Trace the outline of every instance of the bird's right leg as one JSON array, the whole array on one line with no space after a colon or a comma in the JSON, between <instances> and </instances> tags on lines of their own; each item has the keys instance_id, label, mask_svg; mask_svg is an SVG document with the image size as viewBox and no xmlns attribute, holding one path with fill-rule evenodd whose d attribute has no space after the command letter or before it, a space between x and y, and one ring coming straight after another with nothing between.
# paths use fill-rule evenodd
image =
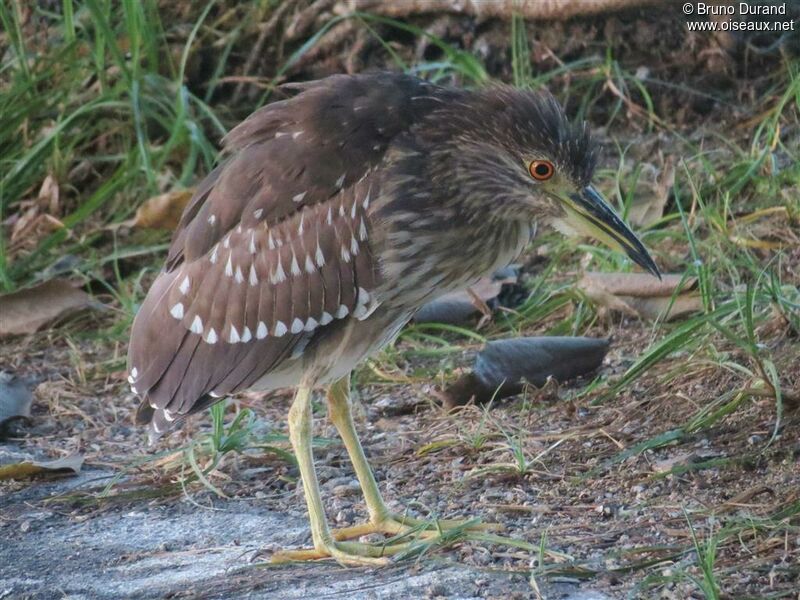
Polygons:
<instances>
[{"instance_id":1,"label":"bird's right leg","mask_svg":"<svg viewBox=\"0 0 800 600\"><path fill-rule=\"evenodd\" d=\"M298 389L288 416L289 435L300 471L308 510L314 547L314 550L283 551L275 553L272 557L273 562L283 562L331 557L344 565L384 565L389 562L385 555L393 550L361 543L335 541L327 524L313 461L312 444L312 426L311 387L301 385Z\"/></svg>"}]
</instances>

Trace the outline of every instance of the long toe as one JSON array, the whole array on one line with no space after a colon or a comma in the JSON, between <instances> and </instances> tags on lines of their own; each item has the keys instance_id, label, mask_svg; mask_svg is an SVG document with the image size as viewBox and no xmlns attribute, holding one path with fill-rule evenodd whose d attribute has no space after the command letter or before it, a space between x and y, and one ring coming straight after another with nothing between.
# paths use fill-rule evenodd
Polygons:
<instances>
[{"instance_id":1,"label":"long toe","mask_svg":"<svg viewBox=\"0 0 800 600\"><path fill-rule=\"evenodd\" d=\"M411 533L418 529L416 526L405 524L391 517L377 521L371 521L333 530L330 532L335 540L346 540L353 539L372 534L383 534L392 536Z\"/></svg>"},{"instance_id":2,"label":"long toe","mask_svg":"<svg viewBox=\"0 0 800 600\"><path fill-rule=\"evenodd\" d=\"M382 534L392 536L417 537L423 539L429 539L438 536L442 533L453 532L460 530L469 533L502 530L502 525L493 523L481 523L478 519L450 520L420 519L397 513L392 513L381 519L332 530L331 534L335 540L349 540L372 534Z\"/></svg>"},{"instance_id":3,"label":"long toe","mask_svg":"<svg viewBox=\"0 0 800 600\"><path fill-rule=\"evenodd\" d=\"M333 541L320 548L278 551L271 556L271 563L283 563L327 559L333 559L345 566L388 566L391 562L390 556L407 550L409 544L377 545L356 542L338 541Z\"/></svg>"},{"instance_id":4,"label":"long toe","mask_svg":"<svg viewBox=\"0 0 800 600\"><path fill-rule=\"evenodd\" d=\"M386 519L390 521L409 528L438 531L463 530L467 532L486 531L498 531L503 529L503 525L496 523L482 523L478 518L466 519L420 519L397 513L392 513Z\"/></svg>"}]
</instances>

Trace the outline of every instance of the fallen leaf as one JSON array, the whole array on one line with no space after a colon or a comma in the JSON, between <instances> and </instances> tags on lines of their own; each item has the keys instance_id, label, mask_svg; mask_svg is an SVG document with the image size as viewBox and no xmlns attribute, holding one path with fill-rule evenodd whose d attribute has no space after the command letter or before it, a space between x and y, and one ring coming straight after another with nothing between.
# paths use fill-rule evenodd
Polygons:
<instances>
[{"instance_id":1,"label":"fallen leaf","mask_svg":"<svg viewBox=\"0 0 800 600\"><path fill-rule=\"evenodd\" d=\"M27 203L29 204L28 208L23 211L13 223L11 230L10 241L13 244L23 237L26 231L30 229L31 225L40 214L38 205L34 203Z\"/></svg>"},{"instance_id":2,"label":"fallen leaf","mask_svg":"<svg viewBox=\"0 0 800 600\"><path fill-rule=\"evenodd\" d=\"M644 163L634 184L634 189L628 193L632 195L631 204L627 214L629 222L638 227L648 227L661 219L672 188L675 180L674 160L667 156L661 169L649 163Z\"/></svg>"},{"instance_id":3,"label":"fallen leaf","mask_svg":"<svg viewBox=\"0 0 800 600\"><path fill-rule=\"evenodd\" d=\"M60 214L60 188L58 183L52 175L47 175L40 188L38 196L38 202L42 207L47 209L48 214L54 216Z\"/></svg>"},{"instance_id":4,"label":"fallen leaf","mask_svg":"<svg viewBox=\"0 0 800 600\"><path fill-rule=\"evenodd\" d=\"M414 321L420 323L427 323L431 322L453 324L463 323L479 312L485 314L490 311L487 303L497 298L505 285L514 285L518 279L515 268L499 270L490 277L481 278L478 282L466 289L446 294L422 306L414 316Z\"/></svg>"},{"instance_id":5,"label":"fallen leaf","mask_svg":"<svg viewBox=\"0 0 800 600\"><path fill-rule=\"evenodd\" d=\"M615 197L620 194L623 198L631 198L626 220L638 228L648 227L661 219L675 179L674 157L669 156L664 158L658 152L655 159L660 165L634 159L633 157L627 157L621 166L616 178L603 180L598 183L599 190L607 197Z\"/></svg>"},{"instance_id":6,"label":"fallen leaf","mask_svg":"<svg viewBox=\"0 0 800 600\"><path fill-rule=\"evenodd\" d=\"M37 198L24 200L18 204L18 210L4 222L10 226L10 235L7 250L8 254L13 256L23 250L29 250L33 248L45 237L64 226L57 216L60 212L60 190L58 182L52 175L48 175L41 184Z\"/></svg>"},{"instance_id":7,"label":"fallen leaf","mask_svg":"<svg viewBox=\"0 0 800 600\"><path fill-rule=\"evenodd\" d=\"M552 380L563 382L593 371L600 366L609 346L608 339L581 337L525 337L491 342L477 355L473 371L462 376L442 394L445 409L465 404L472 398L480 404L494 398L502 398L519 393L527 383L540 388Z\"/></svg>"},{"instance_id":8,"label":"fallen leaf","mask_svg":"<svg viewBox=\"0 0 800 600\"><path fill-rule=\"evenodd\" d=\"M41 214L37 206L31 206L14 224L8 249L9 253L14 254L26 249L30 249L36 246L41 240L55 231L65 228L63 223L56 218L48 214Z\"/></svg>"},{"instance_id":9,"label":"fallen leaf","mask_svg":"<svg viewBox=\"0 0 800 600\"><path fill-rule=\"evenodd\" d=\"M646 273L609 273L587 272L577 285L592 301L603 307L630 315L652 320L659 318L668 310L664 320L672 320L687 314L698 311L702 308L702 302L697 287L697 279L693 277L685 278L679 274L664 274L660 280Z\"/></svg>"},{"instance_id":10,"label":"fallen leaf","mask_svg":"<svg viewBox=\"0 0 800 600\"><path fill-rule=\"evenodd\" d=\"M51 280L27 289L0 296L0 338L13 335L33 333L55 320L84 309L99 306L90 296L83 291L74 287L71 283L65 280Z\"/></svg>"},{"instance_id":11,"label":"fallen leaf","mask_svg":"<svg viewBox=\"0 0 800 600\"><path fill-rule=\"evenodd\" d=\"M33 395L26 381L8 372L0 371L0 442L6 437L11 422L21 418L29 418Z\"/></svg>"},{"instance_id":12,"label":"fallen leaf","mask_svg":"<svg viewBox=\"0 0 800 600\"><path fill-rule=\"evenodd\" d=\"M182 190L175 190L149 198L138 208L134 218L124 223L131 227L157 229L174 229L178 224L184 209L194 193L194 188Z\"/></svg>"},{"instance_id":13,"label":"fallen leaf","mask_svg":"<svg viewBox=\"0 0 800 600\"><path fill-rule=\"evenodd\" d=\"M83 459L79 454L49 461L27 461L4 465L0 465L0 480L28 478L39 475L59 475L63 474L74 475L80 472L83 463Z\"/></svg>"}]
</instances>

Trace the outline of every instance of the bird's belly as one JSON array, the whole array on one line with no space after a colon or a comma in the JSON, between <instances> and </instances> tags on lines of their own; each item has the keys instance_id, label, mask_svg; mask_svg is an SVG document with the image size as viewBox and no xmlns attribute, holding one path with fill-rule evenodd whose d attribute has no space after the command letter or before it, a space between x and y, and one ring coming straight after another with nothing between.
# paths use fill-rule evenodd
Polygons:
<instances>
[{"instance_id":1,"label":"bird's belly","mask_svg":"<svg viewBox=\"0 0 800 600\"><path fill-rule=\"evenodd\" d=\"M286 361L276 369L267 373L253 384L250 389L258 391L266 391L303 384L310 385L326 385L344 377L366 358L377 352L395 338L412 315L412 311L380 306L367 318L361 321L352 317L338 325L313 337L300 356Z\"/></svg>"},{"instance_id":2,"label":"bird's belly","mask_svg":"<svg viewBox=\"0 0 800 600\"><path fill-rule=\"evenodd\" d=\"M411 317L411 313L407 312L396 314L383 314L373 315L364 321L352 320L347 333L336 340L332 340L327 344L323 343L317 351L317 356L321 354L328 357L328 361L317 361L321 363L328 362L318 377L318 382L322 384L334 382L348 374L365 359L375 354L394 340Z\"/></svg>"}]
</instances>

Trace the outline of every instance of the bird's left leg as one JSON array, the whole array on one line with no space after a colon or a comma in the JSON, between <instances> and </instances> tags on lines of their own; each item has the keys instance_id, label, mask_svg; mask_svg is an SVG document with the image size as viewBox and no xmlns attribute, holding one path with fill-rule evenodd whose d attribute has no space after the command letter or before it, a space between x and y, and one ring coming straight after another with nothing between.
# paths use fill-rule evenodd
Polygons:
<instances>
[{"instance_id":1,"label":"bird's left leg","mask_svg":"<svg viewBox=\"0 0 800 600\"><path fill-rule=\"evenodd\" d=\"M339 540L355 538L372 533L382 533L392 535L409 533L415 530L420 532L422 538L436 536L440 530L464 527L469 530L489 528L484 525L458 520L442 520L434 522L417 519L406 515L391 512L385 504L356 432L350 408L349 389L349 375L330 386L327 394L329 417L343 440L363 492L369 515L369 522L332 531L334 538ZM420 531L431 527L432 531Z\"/></svg>"}]
</instances>

